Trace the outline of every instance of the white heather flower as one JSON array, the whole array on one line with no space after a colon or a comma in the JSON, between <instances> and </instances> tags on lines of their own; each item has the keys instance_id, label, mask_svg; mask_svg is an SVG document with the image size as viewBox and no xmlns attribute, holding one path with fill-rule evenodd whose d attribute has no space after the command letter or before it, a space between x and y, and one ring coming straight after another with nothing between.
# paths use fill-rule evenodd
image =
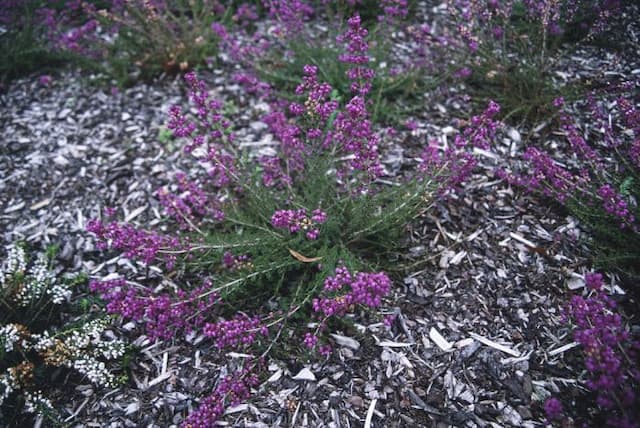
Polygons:
<instances>
[{"instance_id":1,"label":"white heather flower","mask_svg":"<svg viewBox=\"0 0 640 428\"><path fill-rule=\"evenodd\" d=\"M14 344L20 340L20 333L18 328L16 324L7 324L6 326L0 327L0 344L3 344L5 352L10 353L14 348Z\"/></svg>"},{"instance_id":2,"label":"white heather flower","mask_svg":"<svg viewBox=\"0 0 640 428\"><path fill-rule=\"evenodd\" d=\"M44 397L40 391L33 393L26 391L24 395L25 395L25 402L24 411L27 413L32 413L41 414L46 412L50 412L54 410L53 406L50 400Z\"/></svg>"},{"instance_id":3,"label":"white heather flower","mask_svg":"<svg viewBox=\"0 0 640 428\"><path fill-rule=\"evenodd\" d=\"M103 341L96 344L96 356L101 356L108 360L113 360L117 359L121 357L125 354L125 345L123 341L119 340L114 340L109 342Z\"/></svg>"},{"instance_id":4,"label":"white heather flower","mask_svg":"<svg viewBox=\"0 0 640 428\"><path fill-rule=\"evenodd\" d=\"M7 370L7 373L3 375L0 375L0 407L4 401L14 390L18 388L18 386L11 372Z\"/></svg>"},{"instance_id":5,"label":"white heather flower","mask_svg":"<svg viewBox=\"0 0 640 428\"><path fill-rule=\"evenodd\" d=\"M61 304L67 301L71 298L72 292L68 285L64 284L55 284L50 288L49 288L48 292L52 297L52 302L55 304Z\"/></svg>"},{"instance_id":6,"label":"white heather flower","mask_svg":"<svg viewBox=\"0 0 640 428\"><path fill-rule=\"evenodd\" d=\"M116 378L108 370L104 362L100 361L93 357L88 355L86 355L73 361L73 368L82 374L86 375L91 382L102 386L116 386Z\"/></svg>"},{"instance_id":7,"label":"white heather flower","mask_svg":"<svg viewBox=\"0 0 640 428\"><path fill-rule=\"evenodd\" d=\"M0 284L2 288L6 288L6 284L7 278L18 272L24 272L26 269L27 261L26 254L23 248L19 246L7 246L7 256L1 268L0 266Z\"/></svg>"},{"instance_id":8,"label":"white heather flower","mask_svg":"<svg viewBox=\"0 0 640 428\"><path fill-rule=\"evenodd\" d=\"M55 341L50 335L48 331L45 331L41 334L31 334L31 341L33 342L33 346L36 351L41 352L55 345Z\"/></svg>"},{"instance_id":9,"label":"white heather flower","mask_svg":"<svg viewBox=\"0 0 640 428\"><path fill-rule=\"evenodd\" d=\"M20 306L27 306L32 302L42 297L45 292L49 292L49 286L55 282L55 273L49 270L48 262L46 256L41 254L33 265L29 271L29 278L25 282L20 290L15 294L14 298Z\"/></svg>"}]
</instances>

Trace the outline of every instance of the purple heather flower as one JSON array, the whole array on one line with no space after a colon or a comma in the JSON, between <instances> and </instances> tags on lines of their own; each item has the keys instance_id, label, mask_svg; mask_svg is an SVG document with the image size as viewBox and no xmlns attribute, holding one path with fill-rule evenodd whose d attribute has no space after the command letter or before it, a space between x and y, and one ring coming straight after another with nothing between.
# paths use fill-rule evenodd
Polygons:
<instances>
[{"instance_id":1,"label":"purple heather flower","mask_svg":"<svg viewBox=\"0 0 640 428\"><path fill-rule=\"evenodd\" d=\"M314 334L309 332L305 333L305 334L303 342L306 347L310 349L314 349L316 346L318 341L318 337Z\"/></svg>"},{"instance_id":2,"label":"purple heather flower","mask_svg":"<svg viewBox=\"0 0 640 428\"><path fill-rule=\"evenodd\" d=\"M199 404L198 408L187 417L182 423L181 428L210 428L216 426L216 421L225 413L225 405L235 406L248 399L251 393L251 388L256 386L260 383L258 377L251 371L254 367L246 367L238 373L224 377L216 387L212 394L202 399Z\"/></svg>"},{"instance_id":3,"label":"purple heather flower","mask_svg":"<svg viewBox=\"0 0 640 428\"><path fill-rule=\"evenodd\" d=\"M374 308L380 306L383 297L389 293L391 288L391 281L387 275L383 272L375 273L370 273L358 272L353 276L345 267L341 266L336 269L336 275L327 277L324 284L324 292L333 295L329 297L315 298L312 303L313 310L327 317L344 314L350 306L359 304ZM338 291L346 293L333 296Z\"/></svg>"},{"instance_id":4,"label":"purple heather flower","mask_svg":"<svg viewBox=\"0 0 640 428\"><path fill-rule=\"evenodd\" d=\"M41 75L38 79L40 85L44 86L48 86L50 85L52 81L52 77L48 75Z\"/></svg>"},{"instance_id":5,"label":"purple heather flower","mask_svg":"<svg viewBox=\"0 0 640 428\"><path fill-rule=\"evenodd\" d=\"M455 77L462 80L466 79L472 75L472 71L471 69L467 67L464 67L455 72Z\"/></svg>"},{"instance_id":6,"label":"purple heather flower","mask_svg":"<svg viewBox=\"0 0 640 428\"><path fill-rule=\"evenodd\" d=\"M223 320L216 323L207 323L204 325L203 332L205 336L213 338L216 346L220 348L229 347L245 347L253 344L256 339L258 334L265 336L269 333L266 326L262 325L260 318L256 317L251 318L247 315L242 313L237 313L232 320Z\"/></svg>"},{"instance_id":7,"label":"purple heather flower","mask_svg":"<svg viewBox=\"0 0 640 428\"><path fill-rule=\"evenodd\" d=\"M301 230L305 232L305 236L310 240L316 240L319 235L319 230L316 226L325 222L327 217L325 212L319 209L314 210L311 218L309 218L305 209L300 209L296 210L277 210L273 215L271 219L271 223L273 227L281 229L287 229L291 233L296 233Z\"/></svg>"},{"instance_id":8,"label":"purple heather flower","mask_svg":"<svg viewBox=\"0 0 640 428\"><path fill-rule=\"evenodd\" d=\"M563 409L562 404L557 398L553 397L547 399L544 404L544 408L547 419L551 421L558 419L562 415Z\"/></svg>"}]
</instances>

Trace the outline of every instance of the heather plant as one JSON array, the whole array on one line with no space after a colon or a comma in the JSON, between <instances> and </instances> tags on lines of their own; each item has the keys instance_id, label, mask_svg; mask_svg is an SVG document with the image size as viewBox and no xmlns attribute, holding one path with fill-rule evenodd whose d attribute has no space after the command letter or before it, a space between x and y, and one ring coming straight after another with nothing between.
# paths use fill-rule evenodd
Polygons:
<instances>
[{"instance_id":1,"label":"heather plant","mask_svg":"<svg viewBox=\"0 0 640 428\"><path fill-rule=\"evenodd\" d=\"M339 8L340 13L328 12L329 22L325 33L308 37L302 30L305 20L298 16L275 15L282 29L282 44L273 46L267 55L262 55L255 60L258 76L273 87L279 90L278 96L291 99L291 93L302 76L300 72L305 64L312 64L318 67L320 76L335 89L334 97L344 100L349 98L351 82L347 73L350 67L350 57L352 49L368 67L376 72L371 82L372 118L376 121L397 122L422 106L420 94L437 84L439 78L431 77L437 70L433 65L437 55L432 50L434 37L429 25L411 26L406 23L409 7L406 1L393 2L379 2L378 8L368 9L379 12L375 20L367 22L360 18L358 23L342 19L343 9ZM392 33L403 29L407 36L411 53L405 54L392 48ZM359 2L347 2L357 9Z\"/></svg>"},{"instance_id":2,"label":"heather plant","mask_svg":"<svg viewBox=\"0 0 640 428\"><path fill-rule=\"evenodd\" d=\"M564 40L563 35L566 30L580 25L588 29L582 39L591 37L606 30L608 22L620 5L617 1L599 2L569 0L515 1L490 0L486 1L468 0L452 0L448 2L452 17L457 24L458 37L448 39L463 56L456 61L457 72L453 75L467 80L481 99L493 98L503 107L505 117L516 121L521 120L535 121L553 114L547 107L553 99L561 95L571 99L579 94L579 82L566 82L562 84L553 81L552 76Z\"/></svg>"},{"instance_id":3,"label":"heather plant","mask_svg":"<svg viewBox=\"0 0 640 428\"><path fill-rule=\"evenodd\" d=\"M585 369L582 380L590 393L588 401L594 413L590 418L592 423L602 426L626 428L636 427L640 416L638 409L640 398L637 394L640 386L640 369L638 365L640 349L640 339L634 336L625 324L624 319L616 301L605 290L602 274L597 273L589 273L585 275L588 295L574 295L567 306L565 317L573 327L573 338L580 346L580 350ZM571 409L565 409L558 398L552 397L545 402L544 407L548 421L559 426L564 426L565 412ZM586 415L576 415L578 420Z\"/></svg>"},{"instance_id":4,"label":"heather plant","mask_svg":"<svg viewBox=\"0 0 640 428\"><path fill-rule=\"evenodd\" d=\"M72 60L76 60L75 56L57 51L51 51L48 47L45 40L45 30L40 24L40 20L37 11L43 2L35 0L5 0L0 3L0 84L36 71L49 71Z\"/></svg>"},{"instance_id":5,"label":"heather plant","mask_svg":"<svg viewBox=\"0 0 640 428\"><path fill-rule=\"evenodd\" d=\"M538 191L564 205L590 233L589 243L595 251L597 265L605 268L616 269L636 278L639 273L637 261L640 256L640 230L638 201L640 197L640 115L634 99L623 94L614 101L615 110L607 111L605 99L599 102L591 95L588 102L593 123L582 128L575 124L569 114L561 110L560 115L561 130L565 139L564 150L570 154L569 162L562 163L546 151L534 146L528 147L522 157L526 164L526 169L513 172L499 171L500 176L530 191ZM557 98L554 105L562 110L565 101Z\"/></svg>"},{"instance_id":6,"label":"heather plant","mask_svg":"<svg viewBox=\"0 0 640 428\"><path fill-rule=\"evenodd\" d=\"M91 319L82 318L78 321L70 322L67 318L74 310L71 300L73 288L86 280L82 277L60 278L53 266L54 251L50 251L48 255L41 254L34 260L30 260L24 247L15 245L9 247L0 269L0 356L0 419L13 426L25 422L21 413L34 414L47 419L50 425L61 421L52 401L42 393L50 388L48 382L58 368L70 369L88 381L99 386L114 386L120 382L107 363L121 358L126 351L123 341L108 339L104 334L111 324L107 318Z\"/></svg>"},{"instance_id":7,"label":"heather plant","mask_svg":"<svg viewBox=\"0 0 640 428\"><path fill-rule=\"evenodd\" d=\"M51 8L40 8L39 13L47 27L50 42L57 50L73 52L92 59L102 66L102 71L122 85L139 78L148 78L156 76L163 72L173 75L204 65L217 55L218 38L211 28L212 23L231 19L234 9L214 0L168 0L154 1L140 0L126 1L113 0L94 4L83 2L69 2L68 8L62 11Z\"/></svg>"},{"instance_id":8,"label":"heather plant","mask_svg":"<svg viewBox=\"0 0 640 428\"><path fill-rule=\"evenodd\" d=\"M457 185L472 168L450 169L462 147L485 145L497 126L491 119L498 107L491 104L486 114L473 120L476 131L470 128L458 137L453 152L439 156L434 149L425 156L425 164L413 177L392 185L379 181L386 172L380 158L379 135L369 111L374 71L369 68L362 49L349 49L350 98L346 101L334 99L331 85L321 80L320 68L307 64L296 90L302 101L277 103L264 119L278 144L263 152L242 151L235 142L233 122L222 114L223 104L212 97L204 82L191 72L185 76L193 106L189 111L175 105L170 109L168 127L184 145L184 153L196 159L199 173L175 172L175 182L158 190L158 199L170 221L164 232L145 230L117 220L113 209L88 224L88 230L96 235L100 248L119 251L127 258L172 272L171 285L151 278L148 285L122 278L92 281L90 288L104 299L106 311L142 325L150 340L166 340L199 334L209 339L215 347L251 353L256 359L248 359L233 373L222 373L210 397L204 399L182 426L211 426L223 413L226 406L247 399L262 361L274 351L297 355L312 351L329 356L333 344L329 332L346 328L351 313L381 306L394 281L386 272L407 222L427 209L439 186ZM349 20L352 30L360 25L357 15Z\"/></svg>"}]
</instances>

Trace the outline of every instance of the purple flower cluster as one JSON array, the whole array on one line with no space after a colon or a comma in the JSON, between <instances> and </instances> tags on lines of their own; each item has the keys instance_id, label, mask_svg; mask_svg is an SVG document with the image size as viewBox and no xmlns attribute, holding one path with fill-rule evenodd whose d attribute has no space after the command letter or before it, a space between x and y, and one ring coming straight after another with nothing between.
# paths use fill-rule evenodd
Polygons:
<instances>
[{"instance_id":1,"label":"purple flower cluster","mask_svg":"<svg viewBox=\"0 0 640 428\"><path fill-rule=\"evenodd\" d=\"M216 426L216 422L224 413L225 409L225 405L235 406L248 399L251 393L251 388L257 386L259 382L258 376L251 372L249 368L245 368L238 373L227 376L220 381L213 393L200 401L198 409L192 412L182 424L181 428L210 428Z\"/></svg>"},{"instance_id":2,"label":"purple flower cluster","mask_svg":"<svg viewBox=\"0 0 640 428\"><path fill-rule=\"evenodd\" d=\"M137 259L148 265L152 264L158 258L158 254L161 249L181 249L183 245L178 238L160 235L156 233L142 230L140 230L129 224L122 224L114 221L106 224L101 221L96 219L91 219L87 225L87 231L95 234L98 241L97 245L99 249L104 249L109 248L122 251L125 257L132 259ZM175 262L175 257L171 255L163 255L162 258L168 270L172 270Z\"/></svg>"},{"instance_id":3,"label":"purple flower cluster","mask_svg":"<svg viewBox=\"0 0 640 428\"><path fill-rule=\"evenodd\" d=\"M455 145L460 148L470 145L473 147L488 150L495 138L496 131L501 124L495 120L495 116L500 112L500 107L495 101L490 100L486 108L481 115L471 117L470 125L465 128L462 135L456 136Z\"/></svg>"},{"instance_id":4,"label":"purple flower cluster","mask_svg":"<svg viewBox=\"0 0 640 428\"><path fill-rule=\"evenodd\" d=\"M146 288L129 283L123 279L102 281L92 281L89 287L92 292L99 293L102 299L106 301L106 309L108 313L121 315L125 319L144 323L147 336L152 340L173 338L182 332L187 333L198 330L204 325L205 313L215 305L219 303L219 296L214 293L206 294L206 297L200 297L212 287L211 281L205 281L202 286L188 292L178 289L173 297L168 294L155 294Z\"/></svg>"},{"instance_id":5,"label":"purple flower cluster","mask_svg":"<svg viewBox=\"0 0 640 428\"><path fill-rule=\"evenodd\" d=\"M297 0L263 0L263 4L269 13L269 16L277 20L282 26L277 30L283 37L294 37L300 34L304 24L314 13L313 7L305 1Z\"/></svg>"},{"instance_id":6,"label":"purple flower cluster","mask_svg":"<svg viewBox=\"0 0 640 428\"><path fill-rule=\"evenodd\" d=\"M602 200L604 210L610 215L615 217L620 220L620 227L625 228L634 223L635 219L634 215L630 211L626 201L615 190L610 184L603 184L598 190L598 195Z\"/></svg>"},{"instance_id":7,"label":"purple flower cluster","mask_svg":"<svg viewBox=\"0 0 640 428\"><path fill-rule=\"evenodd\" d=\"M194 72L185 74L185 79L190 88L189 97L197 109L196 122L189 120L179 106L171 106L169 113L170 117L168 126L173 132L174 136L182 138L190 138L191 142L183 149L187 154L199 147L204 147L206 154L202 162L208 163L208 174L212 185L218 188L228 186L236 172L235 160L231 152L231 143L235 138L229 131L231 124L221 113L222 105L219 101L212 99L204 82L198 79Z\"/></svg>"},{"instance_id":8,"label":"purple flower cluster","mask_svg":"<svg viewBox=\"0 0 640 428\"><path fill-rule=\"evenodd\" d=\"M617 101L618 106L622 114L626 126L633 131L634 138L629 147L627 154L632 163L636 168L640 169L640 112L631 101L621 96Z\"/></svg>"},{"instance_id":9,"label":"purple flower cluster","mask_svg":"<svg viewBox=\"0 0 640 428\"><path fill-rule=\"evenodd\" d=\"M223 255L223 264L226 269L232 271L236 271L246 269L251 269L254 268L249 255L244 255L234 256L231 252L227 251Z\"/></svg>"},{"instance_id":10,"label":"purple flower cluster","mask_svg":"<svg viewBox=\"0 0 640 428\"><path fill-rule=\"evenodd\" d=\"M343 34L337 37L337 42L346 44L346 52L339 56L339 61L354 65L348 70L347 74L352 83L351 89L353 93L358 94L363 98L371 89L371 82L375 74L373 70L366 66L370 60L368 52L369 48L369 44L367 40L368 33L367 29L362 27L360 16L356 14L352 17L348 19L348 30Z\"/></svg>"},{"instance_id":11,"label":"purple flower cluster","mask_svg":"<svg viewBox=\"0 0 640 428\"><path fill-rule=\"evenodd\" d=\"M332 113L337 110L338 106L337 101L329 99L332 89L331 85L325 82L320 83L317 79L318 67L314 65L305 65L303 68L303 79L301 84L296 87L295 94L300 95L307 94L307 98L303 110L310 118L317 118L321 125L328 120Z\"/></svg>"},{"instance_id":12,"label":"purple flower cluster","mask_svg":"<svg viewBox=\"0 0 640 428\"><path fill-rule=\"evenodd\" d=\"M637 217L634 212L638 208L632 198L618 190L614 180L622 181L621 177L613 177L609 173L605 160L594 147L598 147L595 141L589 144L567 114L561 110L560 118L562 129L566 138L570 152L575 155L573 160L566 166L556 161L547 153L535 147L528 147L522 157L528 163L529 171L525 173L510 173L499 170L497 175L515 185L523 187L529 192L540 191L562 203L570 200L591 208L602 207L602 213L612 217L622 229L638 230ZM632 103L623 97L617 100L621 116L632 131L631 142L621 132L618 136L614 132L614 126L610 124L609 115L604 112L591 96L589 105L594 129L604 130L601 147L605 147L611 151L627 157L620 163L634 167L638 164L633 154L637 152L640 161L640 140L638 136L640 119ZM559 109L564 106L564 99L558 98L552 104Z\"/></svg>"},{"instance_id":13,"label":"purple flower cluster","mask_svg":"<svg viewBox=\"0 0 640 428\"><path fill-rule=\"evenodd\" d=\"M270 95L272 90L271 86L267 83L261 80L253 74L243 72L233 73L232 80L242 86L247 94L253 94L257 95L262 98L266 98Z\"/></svg>"},{"instance_id":14,"label":"purple flower cluster","mask_svg":"<svg viewBox=\"0 0 640 428\"><path fill-rule=\"evenodd\" d=\"M562 415L563 411L562 403L557 398L553 397L546 400L544 404L544 408L547 419L551 421L558 419Z\"/></svg>"},{"instance_id":15,"label":"purple flower cluster","mask_svg":"<svg viewBox=\"0 0 640 428\"><path fill-rule=\"evenodd\" d=\"M367 102L365 96L370 92L374 73L372 69L366 66L369 62L367 30L361 26L360 16L356 14L348 20L348 30L342 35L338 36L338 42L346 44L346 52L340 55L339 60L352 65L347 72L347 76L352 81L351 90L355 95L346 105L343 111L339 112L334 122L334 130L328 134L328 140L351 156L349 163L351 171L363 171L365 175L364 179L360 184L364 191L370 182L383 175L383 168L380 162L378 148L378 136L374 133L367 109ZM347 175L350 170L342 170L339 174Z\"/></svg>"},{"instance_id":16,"label":"purple flower cluster","mask_svg":"<svg viewBox=\"0 0 640 428\"><path fill-rule=\"evenodd\" d=\"M205 323L203 330L204 335L213 339L215 344L218 348L231 347L246 347L254 343L258 334L264 336L268 336L268 329L261 321L260 317L250 317L243 313L238 313L230 320L223 320L216 323Z\"/></svg>"},{"instance_id":17,"label":"purple flower cluster","mask_svg":"<svg viewBox=\"0 0 640 428\"><path fill-rule=\"evenodd\" d=\"M473 153L473 148L488 150L495 139L497 130L502 124L494 118L500 111L499 105L491 100L481 115L471 117L470 123L461 134L456 135L453 145L440 149L435 141L431 141L424 149L421 155L421 162L419 169L422 174L429 175L435 175L435 179L441 183L440 192L444 194L456 190L471 174L478 163ZM446 175L442 174L443 169L448 170Z\"/></svg>"},{"instance_id":18,"label":"purple flower cluster","mask_svg":"<svg viewBox=\"0 0 640 428\"><path fill-rule=\"evenodd\" d=\"M291 210L277 210L273 215L271 219L271 223L273 227L281 229L287 229L290 233L294 234L300 231L305 232L306 239L315 240L319 237L319 228L316 226L322 224L326 221L327 217L326 213L320 209L313 210L311 217L308 217L307 210L302 208L303 209Z\"/></svg>"},{"instance_id":19,"label":"purple flower cluster","mask_svg":"<svg viewBox=\"0 0 640 428\"><path fill-rule=\"evenodd\" d=\"M529 163L531 169L529 173L520 175L510 174L502 170L497 170L497 175L510 183L524 188L531 192L541 190L545 195L556 199L561 203L566 201L570 196L574 195L574 191L585 182L585 178L573 175L560 165L548 154L534 147L528 147L523 155L523 159Z\"/></svg>"},{"instance_id":20,"label":"purple flower cluster","mask_svg":"<svg viewBox=\"0 0 640 428\"><path fill-rule=\"evenodd\" d=\"M100 44L97 36L98 24L95 6L87 3L83 4L79 1L67 1L64 9L58 10L54 8L43 7L36 10L36 14L46 32L48 41L54 49L73 52L91 58L99 58L104 53L99 49Z\"/></svg>"},{"instance_id":21,"label":"purple flower cluster","mask_svg":"<svg viewBox=\"0 0 640 428\"><path fill-rule=\"evenodd\" d=\"M315 298L312 304L314 312L320 313L327 317L345 314L350 307L354 305L364 305L373 308L380 306L382 302L382 298L390 292L392 283L389 277L384 272L372 273L358 272L352 275L345 266L341 266L336 269L335 276L326 277L324 284L324 290L330 297Z\"/></svg>"},{"instance_id":22,"label":"purple flower cluster","mask_svg":"<svg viewBox=\"0 0 640 428\"><path fill-rule=\"evenodd\" d=\"M269 187L277 185L290 185L293 181L292 175L296 173L300 173L304 170L305 160L307 153L307 147L305 147L302 130L294 123L289 122L286 115L282 112L276 110L266 115L263 120L269 127L280 143L278 156L261 156L260 161L263 171L263 184Z\"/></svg>"},{"instance_id":23,"label":"purple flower cluster","mask_svg":"<svg viewBox=\"0 0 640 428\"><path fill-rule=\"evenodd\" d=\"M238 22L241 27L246 27L259 18L256 5L247 3L243 3L239 5L233 17L233 21Z\"/></svg>"},{"instance_id":24,"label":"purple flower cluster","mask_svg":"<svg viewBox=\"0 0 640 428\"><path fill-rule=\"evenodd\" d=\"M388 25L392 25L397 22L397 21L407 17L408 13L408 0L381 0L380 3L383 9L383 15L378 16L378 22L384 23Z\"/></svg>"},{"instance_id":25,"label":"purple flower cluster","mask_svg":"<svg viewBox=\"0 0 640 428\"><path fill-rule=\"evenodd\" d=\"M259 31L250 34L242 28L238 29L236 33L230 33L223 24L217 22L211 23L211 29L218 39L218 45L219 49L227 54L230 58L238 63L244 64L250 66L252 61L256 58L262 57L264 53L268 51L271 46L271 42L264 37Z\"/></svg>"},{"instance_id":26,"label":"purple flower cluster","mask_svg":"<svg viewBox=\"0 0 640 428\"><path fill-rule=\"evenodd\" d=\"M636 392L640 386L640 368L638 364L640 353L640 341L634 339L624 327L622 317L616 311L617 306L614 300L602 290L602 276L598 274L587 274L585 278L588 288L594 291L589 297L573 296L567 310L567 314L575 326L574 340L582 345L585 365L588 375L586 386L595 393L597 406L607 413L608 426L625 427L638 426L632 424L640 415L638 411L639 397Z\"/></svg>"},{"instance_id":27,"label":"purple flower cluster","mask_svg":"<svg viewBox=\"0 0 640 428\"><path fill-rule=\"evenodd\" d=\"M164 207L166 213L177 221L183 229L188 229L192 228L192 224L199 219L208 216L219 222L224 220L225 215L219 200L212 198L196 183L188 179L184 173L178 171L175 176L179 194L171 193L165 186L157 191L158 200Z\"/></svg>"}]
</instances>

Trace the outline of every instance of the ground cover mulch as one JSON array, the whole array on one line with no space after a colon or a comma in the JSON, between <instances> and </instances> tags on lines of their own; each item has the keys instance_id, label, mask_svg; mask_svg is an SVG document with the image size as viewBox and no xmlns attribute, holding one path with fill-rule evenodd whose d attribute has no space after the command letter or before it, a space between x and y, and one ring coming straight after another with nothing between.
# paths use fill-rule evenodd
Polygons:
<instances>
[{"instance_id":1,"label":"ground cover mulch","mask_svg":"<svg viewBox=\"0 0 640 428\"><path fill-rule=\"evenodd\" d=\"M402 275L379 314L396 316L390 328L366 313L353 314L353 329L334 332L335 352L328 358L296 358L281 352L267 362L267 377L248 403L229 409L221 425L253 427L302 426L350 427L354 426L423 427L535 427L545 423L541 403L548 394L562 394L564 402L580 405L582 393L579 352L561 315L568 295L584 286L581 275L589 266L589 253L579 239L585 234L578 223L551 201L521 193L495 177L493 171L526 145L536 143L535 133L526 127L510 128L495 155L485 154L475 174L455 197L439 201L407 227L404 253L397 255L397 262L412 267ZM88 219L98 217L105 207L121 207L121 217L145 227L161 225L161 210L154 197L155 190L169 182L174 171L193 167L181 159L174 141L161 137L169 105L186 103L182 82L168 78L116 92L91 84L90 76L71 70L56 76L48 86L31 77L15 81L0 98L0 235L4 244L24 239L36 248L53 242L61 245L60 261L71 270L84 270L99 278L119 272L142 282L151 276L160 281L160 274L117 256L107 260L84 230ZM74 426L117 427L178 425L223 372L231 371L246 354L221 354L197 335L172 343L150 343L132 323L114 327L114 334L127 338L142 349L129 367L130 383L112 390L98 390L87 382L76 387L61 384L54 395ZM418 126L386 138L383 151L390 180L415 168L418 151L431 139L450 138L459 127L456 119L470 116L463 83L445 90L436 90L426 98L424 111L414 118ZM630 34L617 54L606 47L583 46L571 52L560 63L559 80L577 76L595 81L640 75L640 65L632 47L638 47L638 29L632 16L621 20L619 30ZM238 114L239 144L249 147L266 147L273 142L260 118L268 107L264 101L250 98L229 78L232 68L223 66L204 75L223 99L234 100ZM617 296L627 307L638 308L632 296ZM613 274L609 286L618 293L620 284ZM424 13L435 13L427 4Z\"/></svg>"}]
</instances>

